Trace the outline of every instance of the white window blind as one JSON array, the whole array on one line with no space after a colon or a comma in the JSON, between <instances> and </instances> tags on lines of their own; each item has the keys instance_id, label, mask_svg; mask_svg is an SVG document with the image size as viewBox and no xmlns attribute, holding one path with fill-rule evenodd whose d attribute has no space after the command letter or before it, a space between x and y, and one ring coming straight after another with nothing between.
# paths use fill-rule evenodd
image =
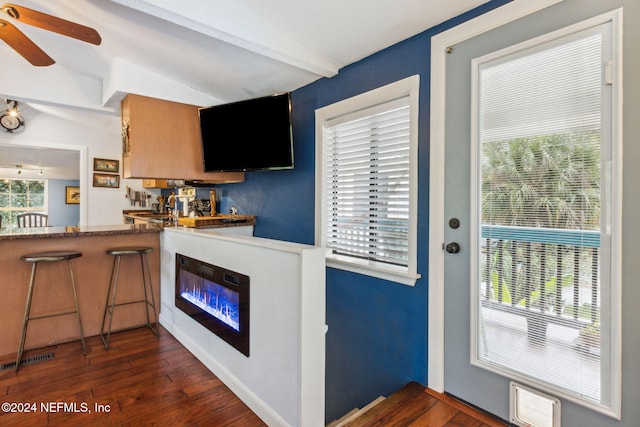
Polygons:
<instances>
[{"instance_id":1,"label":"white window blind","mask_svg":"<svg viewBox=\"0 0 640 427\"><path fill-rule=\"evenodd\" d=\"M536 52L527 51L496 63L486 64L481 67L482 78L481 87L481 122L483 142L502 141L522 137L596 130L600 128L601 89L602 76L601 33L591 33L574 40L553 43Z\"/></svg>"},{"instance_id":2,"label":"white window blind","mask_svg":"<svg viewBox=\"0 0 640 427\"><path fill-rule=\"evenodd\" d=\"M326 245L334 254L405 267L409 266L410 168L410 118L409 95L399 99L336 118L327 122L323 131L326 204L323 209L326 222L324 233Z\"/></svg>"},{"instance_id":3,"label":"white window blind","mask_svg":"<svg viewBox=\"0 0 640 427\"><path fill-rule=\"evenodd\" d=\"M607 411L613 404L614 391L612 333L615 328L609 310L614 283L611 279L611 246L607 210L612 188L605 166L611 161L611 93L604 78L604 67L611 62L611 24L603 24L522 50L504 54L498 58L479 59L476 71L477 91L478 191L478 244L476 250L477 277L474 281L478 300L475 357L479 364L513 378L520 379L587 405Z\"/></svg>"},{"instance_id":4,"label":"white window blind","mask_svg":"<svg viewBox=\"0 0 640 427\"><path fill-rule=\"evenodd\" d=\"M556 41L530 52L483 65L480 69L480 141L482 145L483 189L483 221L491 224L574 229L599 229L601 112L602 104L602 34L591 30L574 40L575 36L561 42Z\"/></svg>"}]
</instances>

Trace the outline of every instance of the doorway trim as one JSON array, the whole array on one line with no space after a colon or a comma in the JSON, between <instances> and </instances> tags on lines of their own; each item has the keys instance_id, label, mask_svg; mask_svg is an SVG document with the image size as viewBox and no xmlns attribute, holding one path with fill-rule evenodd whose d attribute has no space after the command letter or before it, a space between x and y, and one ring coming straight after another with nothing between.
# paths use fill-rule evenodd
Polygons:
<instances>
[{"instance_id":1,"label":"doorway trim","mask_svg":"<svg viewBox=\"0 0 640 427\"><path fill-rule=\"evenodd\" d=\"M527 0L513 0L512 2L484 14L435 36L431 40L430 91L430 167L429 190L429 239L428 282L429 286L428 297L428 342L427 365L428 369L427 384L429 388L439 392L444 392L444 253L443 249L444 239L444 188L445 131L446 81L446 62L447 48L461 42L558 3L565 0L541 0L534 2Z\"/></svg>"},{"instance_id":2,"label":"doorway trim","mask_svg":"<svg viewBox=\"0 0 640 427\"><path fill-rule=\"evenodd\" d=\"M78 167L79 171L80 193L80 198L81 202L79 208L79 225L83 226L88 224L88 189L86 183L89 182L88 157L88 150L87 146L67 145L59 144L55 143L37 142L30 141L18 144L8 143L0 141L0 145L8 148L17 147L23 148L46 149L72 151L77 151L79 155L79 163Z\"/></svg>"}]
</instances>

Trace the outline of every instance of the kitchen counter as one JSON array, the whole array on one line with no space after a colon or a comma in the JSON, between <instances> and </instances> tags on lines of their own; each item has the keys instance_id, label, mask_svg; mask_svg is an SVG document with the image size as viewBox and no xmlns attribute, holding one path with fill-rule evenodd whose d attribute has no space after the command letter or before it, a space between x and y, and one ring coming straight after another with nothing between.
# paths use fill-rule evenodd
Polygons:
<instances>
[{"instance_id":1,"label":"kitchen counter","mask_svg":"<svg viewBox=\"0 0 640 427\"><path fill-rule=\"evenodd\" d=\"M215 228L232 227L255 226L257 217L249 215L229 214L218 214L214 216L181 217L177 218L177 225L192 228ZM159 214L146 210L123 210L123 219L126 224L161 224L165 227L174 227L176 218L167 214Z\"/></svg>"},{"instance_id":2,"label":"kitchen counter","mask_svg":"<svg viewBox=\"0 0 640 427\"><path fill-rule=\"evenodd\" d=\"M174 225L174 220L172 216L167 214L163 214L155 213L149 210L123 210L123 222L126 224L156 224L164 226L169 227Z\"/></svg>"},{"instance_id":3,"label":"kitchen counter","mask_svg":"<svg viewBox=\"0 0 640 427\"><path fill-rule=\"evenodd\" d=\"M0 241L5 240L28 239L53 238L61 237L100 236L128 234L157 233L163 229L161 224L150 224L131 224L115 225L93 226L69 226L47 227L34 227L30 228L8 227L0 228Z\"/></svg>"},{"instance_id":4,"label":"kitchen counter","mask_svg":"<svg viewBox=\"0 0 640 427\"><path fill-rule=\"evenodd\" d=\"M211 216L183 217L178 218L178 225L191 228L218 228L227 227L250 226L254 226L256 223L256 217L248 215L228 214L217 214L219 215Z\"/></svg>"},{"instance_id":5,"label":"kitchen counter","mask_svg":"<svg viewBox=\"0 0 640 427\"><path fill-rule=\"evenodd\" d=\"M0 263L2 270L0 277L0 322L2 329L0 336L0 357L17 352L32 264L20 260L24 254L56 250L67 251L72 250L82 252L83 256L73 260L73 268L85 337L99 335L114 256L106 254L108 248L122 246L146 246L154 249L148 256L154 295L158 310L160 306L160 239L162 226L153 224L127 225L119 224L103 226L11 228L0 229ZM31 312L41 314L64 311L73 300L69 284L68 269L64 263L42 263L38 268ZM62 342L79 339L78 325L76 316L64 316L43 320L36 320L30 323L25 346L26 350L52 345ZM139 257L127 256L122 258L118 286L118 299L124 301L143 299ZM142 304L133 304L117 308L113 320L113 330L139 326L146 323L145 311Z\"/></svg>"}]
</instances>

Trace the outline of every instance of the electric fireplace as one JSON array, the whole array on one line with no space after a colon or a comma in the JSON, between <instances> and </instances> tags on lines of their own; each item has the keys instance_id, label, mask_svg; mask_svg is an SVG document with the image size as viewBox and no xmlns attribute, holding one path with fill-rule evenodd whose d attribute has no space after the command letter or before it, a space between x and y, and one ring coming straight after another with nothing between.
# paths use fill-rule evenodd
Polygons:
<instances>
[{"instance_id":1,"label":"electric fireplace","mask_svg":"<svg viewBox=\"0 0 640 427\"><path fill-rule=\"evenodd\" d=\"M249 357L249 292L250 278L245 275L180 254L176 254L176 265L175 304L178 308L242 353Z\"/></svg>"}]
</instances>

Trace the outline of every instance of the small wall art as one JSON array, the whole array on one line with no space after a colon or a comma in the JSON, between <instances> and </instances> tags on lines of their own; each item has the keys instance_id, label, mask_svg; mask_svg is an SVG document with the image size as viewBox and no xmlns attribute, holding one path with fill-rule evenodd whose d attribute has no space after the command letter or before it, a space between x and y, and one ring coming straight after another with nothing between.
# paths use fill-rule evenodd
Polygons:
<instances>
[{"instance_id":1,"label":"small wall art","mask_svg":"<svg viewBox=\"0 0 640 427\"><path fill-rule=\"evenodd\" d=\"M93 171L98 172L119 173L119 160L103 159L98 158L94 158Z\"/></svg>"},{"instance_id":2,"label":"small wall art","mask_svg":"<svg viewBox=\"0 0 640 427\"><path fill-rule=\"evenodd\" d=\"M80 188L75 186L66 186L65 189L65 203L68 204L79 204L80 202Z\"/></svg>"},{"instance_id":3,"label":"small wall art","mask_svg":"<svg viewBox=\"0 0 640 427\"><path fill-rule=\"evenodd\" d=\"M120 175L109 174L93 173L93 186L96 187L119 188L120 182Z\"/></svg>"}]
</instances>

